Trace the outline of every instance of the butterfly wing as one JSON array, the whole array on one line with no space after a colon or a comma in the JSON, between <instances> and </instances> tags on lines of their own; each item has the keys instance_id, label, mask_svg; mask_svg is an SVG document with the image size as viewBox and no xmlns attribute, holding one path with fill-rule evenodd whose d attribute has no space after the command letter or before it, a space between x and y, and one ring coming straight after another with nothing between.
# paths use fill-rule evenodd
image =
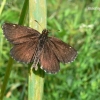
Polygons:
<instances>
[{"instance_id":1,"label":"butterfly wing","mask_svg":"<svg viewBox=\"0 0 100 100\"><path fill-rule=\"evenodd\" d=\"M66 63L70 62L74 60L77 54L77 51L72 47L60 40L54 37L49 37L50 46L52 49L54 53L60 62L65 63Z\"/></svg>"},{"instance_id":2,"label":"butterfly wing","mask_svg":"<svg viewBox=\"0 0 100 100\"><path fill-rule=\"evenodd\" d=\"M37 47L38 40L36 38L33 42L31 39L31 41L19 44L14 45L14 46L11 50L11 56L16 60L20 62L29 63L34 61L34 58ZM35 41L35 42L34 43L34 41Z\"/></svg>"},{"instance_id":3,"label":"butterfly wing","mask_svg":"<svg viewBox=\"0 0 100 100\"><path fill-rule=\"evenodd\" d=\"M4 33L5 36L8 40L9 41L13 44L18 44L26 42L32 40L30 39L34 40L34 38L36 38L41 34L39 32L33 29L28 27L15 24L7 23L6 23L2 26Z\"/></svg>"},{"instance_id":4,"label":"butterfly wing","mask_svg":"<svg viewBox=\"0 0 100 100\"><path fill-rule=\"evenodd\" d=\"M55 73L59 71L60 67L59 66L59 62L51 48L49 42L46 42L44 45L44 47L41 55L40 58L41 69L42 69L47 72L50 73Z\"/></svg>"}]
</instances>

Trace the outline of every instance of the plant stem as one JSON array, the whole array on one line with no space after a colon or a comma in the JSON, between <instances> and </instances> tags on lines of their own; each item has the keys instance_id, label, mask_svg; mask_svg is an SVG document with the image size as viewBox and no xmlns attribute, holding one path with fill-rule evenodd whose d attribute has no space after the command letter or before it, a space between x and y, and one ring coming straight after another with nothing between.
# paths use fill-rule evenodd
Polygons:
<instances>
[{"instance_id":1,"label":"plant stem","mask_svg":"<svg viewBox=\"0 0 100 100\"><path fill-rule=\"evenodd\" d=\"M44 29L42 28L46 28L46 17L47 19L46 14L46 0L30 0L29 3L29 25L40 32ZM33 68L33 71L30 67L29 71L29 75L28 86L28 100L42 100L43 95L44 81L44 71L39 68L38 69L36 72ZM37 20L38 22L38 23L36 22Z\"/></svg>"}]
</instances>

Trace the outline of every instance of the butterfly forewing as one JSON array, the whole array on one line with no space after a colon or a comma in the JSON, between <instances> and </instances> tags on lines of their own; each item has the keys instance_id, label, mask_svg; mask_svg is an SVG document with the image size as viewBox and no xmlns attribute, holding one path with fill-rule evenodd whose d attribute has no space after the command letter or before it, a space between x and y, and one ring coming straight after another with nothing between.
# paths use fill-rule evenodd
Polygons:
<instances>
[{"instance_id":1,"label":"butterfly forewing","mask_svg":"<svg viewBox=\"0 0 100 100\"><path fill-rule=\"evenodd\" d=\"M53 48L53 51L56 56L59 60L61 62L65 63L70 62L74 60L77 54L77 51L73 48L67 44L60 40L54 37L49 37L49 41L51 43L49 43L52 50Z\"/></svg>"},{"instance_id":2,"label":"butterfly forewing","mask_svg":"<svg viewBox=\"0 0 100 100\"><path fill-rule=\"evenodd\" d=\"M7 23L5 23L2 28L3 28L4 34L5 36L8 40L9 41L14 44L18 44L26 42L31 40L31 39L35 40L33 39L36 38L41 34L39 32L33 29L28 27L15 24Z\"/></svg>"},{"instance_id":3,"label":"butterfly forewing","mask_svg":"<svg viewBox=\"0 0 100 100\"><path fill-rule=\"evenodd\" d=\"M59 66L59 62L51 48L53 47L50 47L49 43L47 42L46 42L43 49L42 53L40 57L40 62L42 69L49 73L55 73L59 71L60 67Z\"/></svg>"}]
</instances>

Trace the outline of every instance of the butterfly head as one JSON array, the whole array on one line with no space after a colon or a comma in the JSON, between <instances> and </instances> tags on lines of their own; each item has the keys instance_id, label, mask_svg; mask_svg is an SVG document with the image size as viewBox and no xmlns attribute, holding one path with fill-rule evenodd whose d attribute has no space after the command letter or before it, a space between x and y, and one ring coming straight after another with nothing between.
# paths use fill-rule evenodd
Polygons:
<instances>
[{"instance_id":1,"label":"butterfly head","mask_svg":"<svg viewBox=\"0 0 100 100\"><path fill-rule=\"evenodd\" d=\"M42 32L42 34L48 34L50 32L46 29L45 28Z\"/></svg>"}]
</instances>

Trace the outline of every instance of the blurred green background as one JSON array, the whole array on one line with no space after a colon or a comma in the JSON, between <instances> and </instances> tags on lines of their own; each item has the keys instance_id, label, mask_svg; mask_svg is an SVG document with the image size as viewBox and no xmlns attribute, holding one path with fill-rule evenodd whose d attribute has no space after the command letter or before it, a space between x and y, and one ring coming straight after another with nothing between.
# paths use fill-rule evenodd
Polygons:
<instances>
[{"instance_id":1,"label":"blurred green background","mask_svg":"<svg viewBox=\"0 0 100 100\"><path fill-rule=\"evenodd\" d=\"M61 64L60 68L62 69L55 75L45 74L44 93L43 100L100 100L100 1L98 0L47 0L47 28L51 30L52 31L50 35L52 35L59 38L72 46L78 51L78 55L74 62L66 64ZM27 90L28 68L26 64L19 63L15 61L14 62L14 63L7 87L4 100L20 100L20 98L25 98L22 100L27 100ZM23 4L24 0L7 0L2 10L2 2L6 1L4 0L0 0L0 27L5 22L18 23L18 22ZM1 27L0 30L0 89L3 82L4 77L7 64L10 56L9 52L11 48L11 46L9 42L4 38L3 33ZM26 23L27 26L28 21L28 19L25 23Z\"/></svg>"}]
</instances>

